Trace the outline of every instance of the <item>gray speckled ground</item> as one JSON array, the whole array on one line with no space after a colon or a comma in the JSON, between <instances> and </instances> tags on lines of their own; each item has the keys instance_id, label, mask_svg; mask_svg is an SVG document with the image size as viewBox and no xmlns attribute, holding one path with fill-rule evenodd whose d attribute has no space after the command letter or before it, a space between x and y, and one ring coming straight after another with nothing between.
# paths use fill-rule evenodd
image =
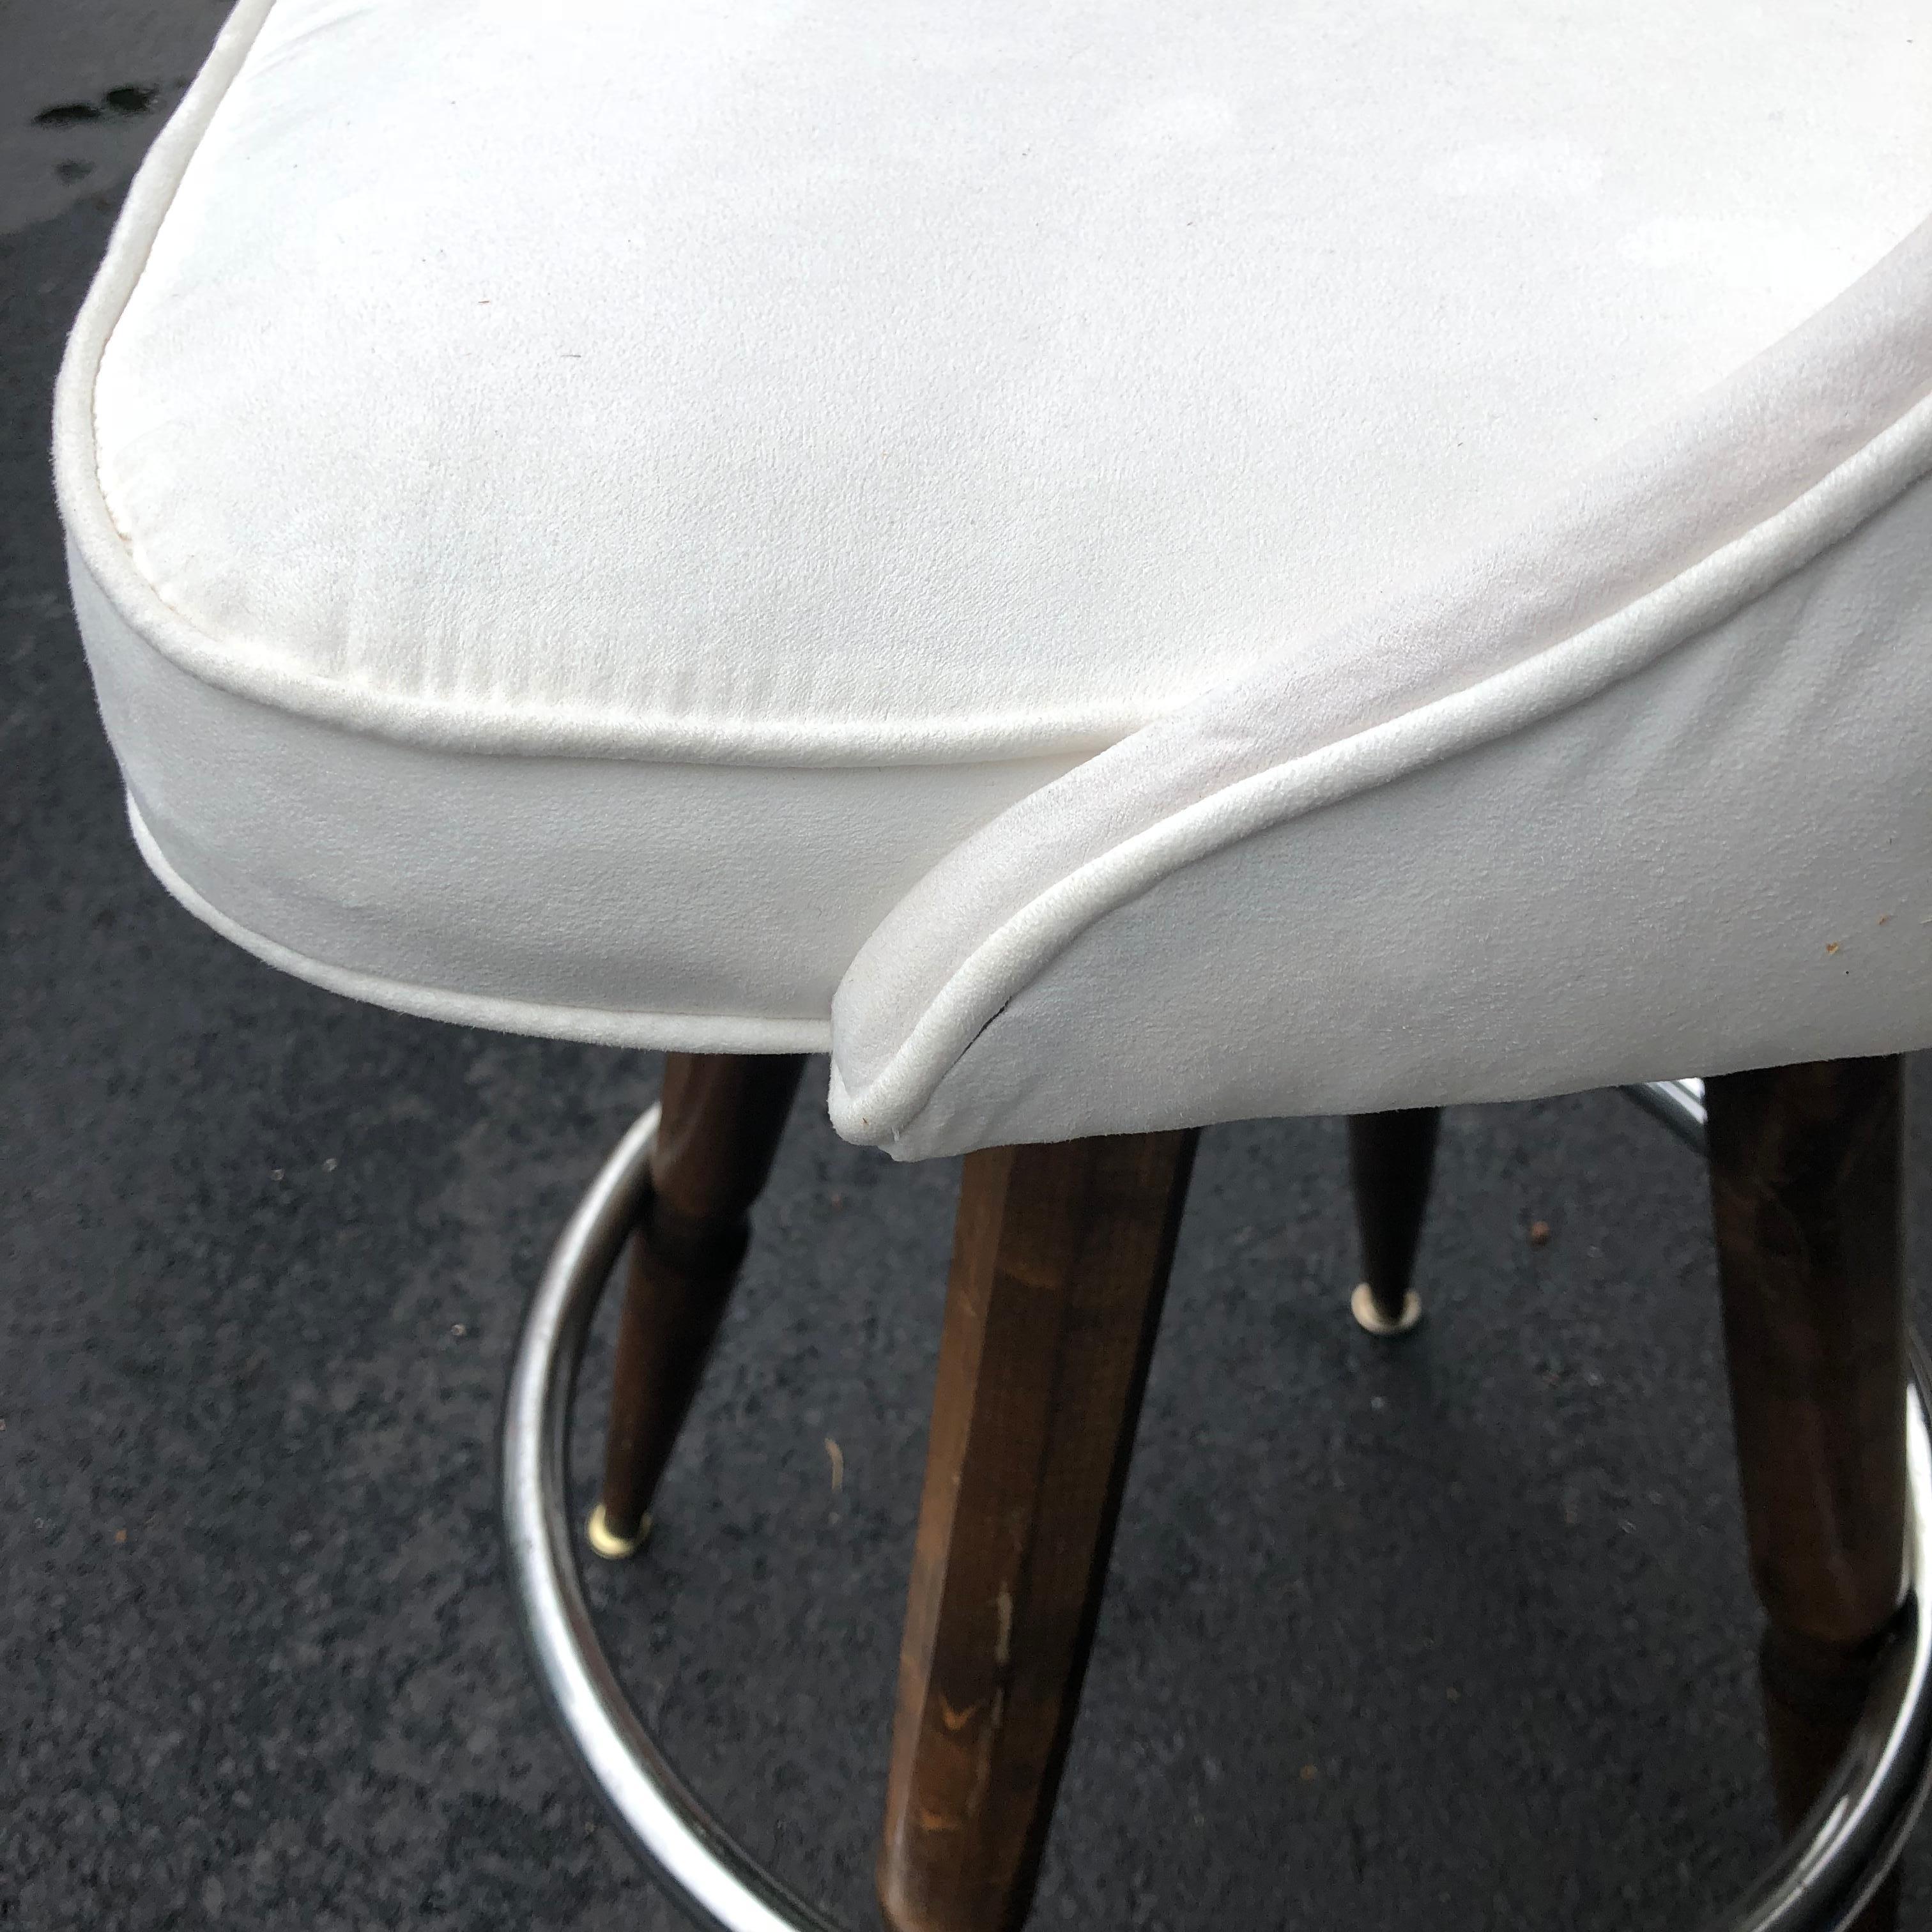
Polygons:
<instances>
[{"instance_id":1,"label":"gray speckled ground","mask_svg":"<svg viewBox=\"0 0 1932 1932\"><path fill-rule=\"evenodd\" d=\"M41 108L187 72L219 8L26 1L0 21L2 161L0 242L0 1926L659 1928L674 1923L595 1810L532 1690L509 1615L494 1526L493 1430L520 1304L572 1196L655 1083L647 1059L446 1029L356 1007L275 976L200 930L147 880L129 844L65 603L42 447L57 345L101 247L129 157L118 122L30 122ZM1700 1177L1691 1159L1614 1095L1452 1114L1424 1264L1432 1319L1406 1346L1378 1350L1346 1319L1351 1266L1339 1126L1323 1120L1217 1129L1205 1141L1038 1924L1607 1928L1694 1922L1772 1844ZM796 1882L862 1926L955 1172L897 1168L834 1139L812 1094L785 1148L740 1298L667 1492L649 1562L595 1576L605 1629L638 1695L698 1784ZM1924 1138L1912 1153L1916 1232L1932 1200ZM1908 1894L1908 1925L1932 1916L1922 1874Z\"/></svg>"}]
</instances>

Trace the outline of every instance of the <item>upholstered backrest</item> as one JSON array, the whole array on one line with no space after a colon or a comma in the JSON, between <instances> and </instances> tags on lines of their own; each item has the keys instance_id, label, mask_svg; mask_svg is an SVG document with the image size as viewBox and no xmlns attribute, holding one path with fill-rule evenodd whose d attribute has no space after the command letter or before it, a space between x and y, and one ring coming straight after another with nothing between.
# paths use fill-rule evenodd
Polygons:
<instances>
[{"instance_id":1,"label":"upholstered backrest","mask_svg":"<svg viewBox=\"0 0 1932 1932\"><path fill-rule=\"evenodd\" d=\"M1520 532L1441 583L1293 651L1149 727L1006 812L948 856L882 924L853 964L836 1001L833 1116L844 1134L908 1155L1241 1116L1505 1097L1670 1072L1919 1046L1932 1040L1932 225L1928 224L1833 304L1676 421L1628 448ZM1486 1039L1430 1037L1427 982L1490 986ZM1378 1046L1364 1051L1363 1010L1387 1014ZM1516 1024L1532 985L1541 1025Z\"/></svg>"}]
</instances>

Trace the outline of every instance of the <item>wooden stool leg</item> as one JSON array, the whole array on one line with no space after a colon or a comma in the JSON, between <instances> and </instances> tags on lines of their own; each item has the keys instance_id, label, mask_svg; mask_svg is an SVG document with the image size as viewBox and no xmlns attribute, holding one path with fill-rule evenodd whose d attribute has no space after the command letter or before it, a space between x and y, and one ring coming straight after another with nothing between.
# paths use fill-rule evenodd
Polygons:
<instances>
[{"instance_id":1,"label":"wooden stool leg","mask_svg":"<svg viewBox=\"0 0 1932 1932\"><path fill-rule=\"evenodd\" d=\"M629 1555L647 1534L649 1506L694 1394L749 1241L748 1210L765 1184L804 1064L804 1056L671 1055L667 1057L650 1198L628 1251L626 1292L616 1347L602 1491L590 1534L600 1554Z\"/></svg>"},{"instance_id":2,"label":"wooden stool leg","mask_svg":"<svg viewBox=\"0 0 1932 1932\"><path fill-rule=\"evenodd\" d=\"M1905 1351L1901 1216L1901 1062L1884 1058L1807 1064L1708 1082L1712 1186L1742 1494L1754 1581L1767 1616L1760 1674L1778 1810L1786 1830L1796 1826L1838 1756L1862 1702L1875 1650L1901 1598L1907 1492L1904 1447ZM1896 1882L1880 1893L1858 1922L1859 1932L1878 1932L1896 1922Z\"/></svg>"},{"instance_id":3,"label":"wooden stool leg","mask_svg":"<svg viewBox=\"0 0 1932 1932\"><path fill-rule=\"evenodd\" d=\"M904 1646L878 1891L886 1921L898 1932L1010 1932L1027 1915L1079 1696L1148 1367L1197 1141L1192 1130L984 1151L968 1156L964 1168Z\"/></svg>"},{"instance_id":4,"label":"wooden stool leg","mask_svg":"<svg viewBox=\"0 0 1932 1932\"><path fill-rule=\"evenodd\" d=\"M1353 1303L1356 1318L1372 1334L1403 1334L1420 1318L1420 1304L1409 1286L1426 1208L1441 1120L1440 1108L1419 1108L1354 1116L1348 1120L1349 1160L1364 1275Z\"/></svg>"}]
</instances>

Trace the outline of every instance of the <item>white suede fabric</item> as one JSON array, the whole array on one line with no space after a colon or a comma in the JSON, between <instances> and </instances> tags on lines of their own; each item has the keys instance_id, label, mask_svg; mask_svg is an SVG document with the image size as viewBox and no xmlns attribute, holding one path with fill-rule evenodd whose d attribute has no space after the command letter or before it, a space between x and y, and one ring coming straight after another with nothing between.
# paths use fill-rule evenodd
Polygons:
<instances>
[{"instance_id":1,"label":"white suede fabric","mask_svg":"<svg viewBox=\"0 0 1932 1932\"><path fill-rule=\"evenodd\" d=\"M1223 788L1069 871L1015 916L979 934L927 1007L880 997L919 908L1038 858L1000 821L945 863L861 953L836 1006L832 1115L843 1132L910 1159L982 1146L1295 1112L1355 1112L1544 1094L1595 1085L1932 1045L1932 484L1924 479L1842 542L1730 616L1624 676L1593 680L1555 706L1540 701L1558 668L1527 666L1516 690L1442 705ZM898 1048L866 1084L852 1076L881 1039Z\"/></svg>"},{"instance_id":2,"label":"white suede fabric","mask_svg":"<svg viewBox=\"0 0 1932 1932\"><path fill-rule=\"evenodd\" d=\"M1918 0L1759 7L1378 0L1350 9L988 0L585 0L559 14L497 0L245 0L134 190L62 372L55 452L80 616L145 853L184 903L277 964L410 1011L590 1038L719 1050L834 1046L834 1119L901 1154L1246 1113L1468 1098L1932 1039L1920 914L1900 902L1856 1003L1825 1004L1799 934L1900 896L1925 852L1924 392L1932 382L1932 43ZM1499 894L1540 908L1522 956L1478 970ZM1685 920L1631 964L1646 873ZM1698 720L1698 785L1667 785Z\"/></svg>"},{"instance_id":3,"label":"white suede fabric","mask_svg":"<svg viewBox=\"0 0 1932 1932\"><path fill-rule=\"evenodd\" d=\"M118 748L140 848L164 882L188 908L268 962L340 992L410 1012L502 1030L659 1048L752 1052L826 1049L832 991L866 934L948 846L1067 768L1065 758L908 766L774 768L536 754L513 755L409 744L306 717L212 686L142 646L74 557L70 572L104 718Z\"/></svg>"},{"instance_id":4,"label":"white suede fabric","mask_svg":"<svg viewBox=\"0 0 1932 1932\"><path fill-rule=\"evenodd\" d=\"M1660 1076L1673 1063L1716 1070L1803 1057L1811 1018L1806 937L1876 898L1890 920L1901 860L1932 830L1912 812L1932 736L1932 224L1825 311L1697 404L1557 496L1531 524L1414 598L1380 608L1324 654L1351 668L1342 691L1293 658L1236 680L1082 766L994 821L928 875L867 943L836 1002L832 1114L843 1131L911 1156L952 1148L950 1118L1004 1119L992 1139L1037 1139L1263 1111L1352 1111L1427 1102L1426 1084L1388 1086L1402 1058L1386 1037L1364 1056L1352 1032L1318 1078L1307 1047L1273 1029L1250 1036L1234 1016L1256 979L1292 1011L1318 1006L1310 986L1339 967L1334 946L1292 920L1308 883L1289 826L1354 800L1394 813L1404 779L1466 759L1501 797L1553 730L1582 800L1623 760L1640 760L1654 796L1596 798L1595 836L1537 831L1508 890L1556 914L1565 941L1535 950L1532 965L1594 992L1579 1032L1558 1024L1556 988L1486 1041L1454 1046L1468 1100ZM1097 1072L1070 1096L1042 1092L1053 1064L1093 1065L1092 1018L1128 1022L1097 959L1104 929L1138 933L1132 965L1158 1003L1204 964L1228 989L1190 1033L1197 1058L1102 1101ZM1714 986L1681 988L1680 1020L1713 995L1730 1026L1688 1038L1648 989L1636 1008L1616 999L1570 948L1609 970L1635 916L1608 880L1634 849L1665 888L1673 866L1706 888L1681 908L1682 945L1736 957ZM1760 686L1700 754L1733 774L1721 808L1645 751L1676 730L1676 653L1720 636ZM1383 914L1357 936L1390 961L1419 947L1425 970L1449 979L1462 920L1486 919L1493 858L1472 872L1429 864L1413 884L1436 910L1420 927L1384 860L1375 874ZM1892 979L1864 986L1848 1039L1932 1041L1932 916L1926 917ZM1152 926L1136 901L1178 905L1168 882L1223 851L1240 858L1245 949L1223 939L1205 951L1193 922ZM1810 680L1848 656L1847 635L1858 640L1862 731L1819 735ZM1784 910L1786 976L1753 980L1763 934L1738 917L1744 896ZM1020 1014L1045 1006L1069 1029L1058 1064L1020 1036ZM1235 1085L1210 1075L1216 1043L1244 1057L1250 1077ZM1768 836L1784 856L1777 870L1744 875L1744 856ZM1818 897L1807 854L1833 851L1834 896ZM1368 998L1371 980L1350 951L1343 997ZM1287 943L1266 908L1280 893L1298 944ZM1257 1082L1284 1098L1278 1109L1246 1106Z\"/></svg>"}]
</instances>

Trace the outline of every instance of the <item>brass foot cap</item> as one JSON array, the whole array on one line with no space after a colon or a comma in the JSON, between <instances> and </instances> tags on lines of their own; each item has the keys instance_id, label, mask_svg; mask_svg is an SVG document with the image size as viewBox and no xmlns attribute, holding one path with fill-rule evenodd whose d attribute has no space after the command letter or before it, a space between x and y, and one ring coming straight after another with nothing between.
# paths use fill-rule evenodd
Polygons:
<instances>
[{"instance_id":1,"label":"brass foot cap","mask_svg":"<svg viewBox=\"0 0 1932 1932\"><path fill-rule=\"evenodd\" d=\"M1391 1322L1379 1311L1368 1282L1358 1283L1352 1292L1350 1305L1355 1320L1364 1330L1373 1335L1386 1337L1404 1334L1414 1328L1421 1319L1422 1309L1418 1295L1412 1290L1406 1292L1400 1317Z\"/></svg>"},{"instance_id":2,"label":"brass foot cap","mask_svg":"<svg viewBox=\"0 0 1932 1932\"><path fill-rule=\"evenodd\" d=\"M601 1501L592 1510L586 1526L586 1538L594 1552L608 1560L622 1560L634 1556L649 1539L652 1521L648 1513L642 1516L634 1534L627 1538L617 1534L610 1527Z\"/></svg>"}]
</instances>

